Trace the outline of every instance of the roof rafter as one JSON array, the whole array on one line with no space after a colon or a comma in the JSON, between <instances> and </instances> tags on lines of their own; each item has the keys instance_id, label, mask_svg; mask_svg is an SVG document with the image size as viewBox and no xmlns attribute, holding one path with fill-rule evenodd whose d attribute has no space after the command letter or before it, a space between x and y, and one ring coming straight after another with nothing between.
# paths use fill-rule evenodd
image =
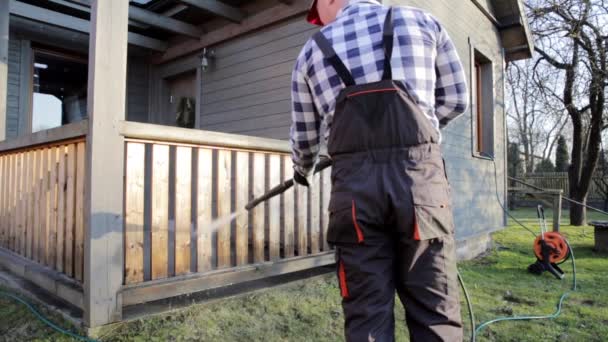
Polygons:
<instances>
[{"instance_id":1,"label":"roof rafter","mask_svg":"<svg viewBox=\"0 0 608 342\"><path fill-rule=\"evenodd\" d=\"M134 21L164 30L170 32L195 38L199 38L203 34L203 30L194 25L175 19L171 18L168 16L144 9L137 6L129 5L129 18ZM53 1L70 2L77 6L81 6L86 8L88 13L90 10L91 0L50 0ZM183 8L176 7L174 10L182 11Z\"/></svg>"},{"instance_id":2,"label":"roof rafter","mask_svg":"<svg viewBox=\"0 0 608 342\"><path fill-rule=\"evenodd\" d=\"M55 26L66 28L75 31L90 34L90 21L82 19L39 7L13 0L10 4L10 14L37 21L51 24ZM128 42L131 44L157 51L165 51L168 45L166 42L136 33L128 32Z\"/></svg>"},{"instance_id":3,"label":"roof rafter","mask_svg":"<svg viewBox=\"0 0 608 342\"><path fill-rule=\"evenodd\" d=\"M245 12L238 8L225 4L220 1L216 0L179 0L181 3L207 11L219 16L223 17L231 21L236 22L241 22L246 16Z\"/></svg>"}]
</instances>

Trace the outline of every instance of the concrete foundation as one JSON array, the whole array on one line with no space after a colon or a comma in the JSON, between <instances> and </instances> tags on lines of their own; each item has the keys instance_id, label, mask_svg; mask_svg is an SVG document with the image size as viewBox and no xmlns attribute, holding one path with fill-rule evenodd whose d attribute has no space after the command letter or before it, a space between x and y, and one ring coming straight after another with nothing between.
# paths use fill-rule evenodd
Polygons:
<instances>
[{"instance_id":1,"label":"concrete foundation","mask_svg":"<svg viewBox=\"0 0 608 342\"><path fill-rule=\"evenodd\" d=\"M492 239L490 233L486 233L456 241L456 252L458 260L469 260L475 258L480 255L484 253L491 248L492 244Z\"/></svg>"}]
</instances>

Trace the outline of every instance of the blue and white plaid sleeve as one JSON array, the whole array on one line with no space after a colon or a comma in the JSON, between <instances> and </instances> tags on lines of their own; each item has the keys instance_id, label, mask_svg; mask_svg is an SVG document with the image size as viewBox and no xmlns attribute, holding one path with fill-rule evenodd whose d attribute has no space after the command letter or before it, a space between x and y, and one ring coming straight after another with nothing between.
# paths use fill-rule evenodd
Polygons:
<instances>
[{"instance_id":1,"label":"blue and white plaid sleeve","mask_svg":"<svg viewBox=\"0 0 608 342\"><path fill-rule=\"evenodd\" d=\"M444 128L449 122L465 112L468 106L468 95L465 72L455 47L447 32L439 24L439 35L437 55L435 66L436 77L435 98L435 114L439 120L440 128Z\"/></svg>"},{"instance_id":2,"label":"blue and white plaid sleeve","mask_svg":"<svg viewBox=\"0 0 608 342\"><path fill-rule=\"evenodd\" d=\"M315 107L309 79L303 72L301 65L303 62L302 58L299 58L293 71L292 76L292 121L290 139L292 151L292 158L295 170L306 176L311 170L320 147L320 128L322 119Z\"/></svg>"}]
</instances>

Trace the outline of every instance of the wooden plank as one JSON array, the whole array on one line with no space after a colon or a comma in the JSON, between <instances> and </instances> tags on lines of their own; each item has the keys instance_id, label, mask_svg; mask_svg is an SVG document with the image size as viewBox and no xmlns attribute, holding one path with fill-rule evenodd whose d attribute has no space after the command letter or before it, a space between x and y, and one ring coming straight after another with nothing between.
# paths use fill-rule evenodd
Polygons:
<instances>
[{"instance_id":1,"label":"wooden plank","mask_svg":"<svg viewBox=\"0 0 608 342\"><path fill-rule=\"evenodd\" d=\"M561 219L562 205L562 195L560 194L558 195L554 195L553 198L553 223L552 227L554 232L559 232L560 230Z\"/></svg>"},{"instance_id":2,"label":"wooden plank","mask_svg":"<svg viewBox=\"0 0 608 342\"><path fill-rule=\"evenodd\" d=\"M50 174L49 185L49 216L48 229L49 233L48 238L48 248L46 264L50 267L54 268L56 264L57 248L57 170L58 147L54 147L49 149L49 165L50 169L49 176Z\"/></svg>"},{"instance_id":3,"label":"wooden plank","mask_svg":"<svg viewBox=\"0 0 608 342\"><path fill-rule=\"evenodd\" d=\"M66 201L66 205L65 214L66 218L65 229L65 256L64 271L68 276L73 277L74 275L74 243L75 221L75 212L76 202L75 198L76 176L76 144L68 144L67 149L66 160L67 168L65 193Z\"/></svg>"},{"instance_id":4,"label":"wooden plank","mask_svg":"<svg viewBox=\"0 0 608 342\"><path fill-rule=\"evenodd\" d=\"M78 308L82 308L82 289L80 286L59 273L51 271L40 265L30 260L25 259L11 252L0 250L0 267L4 267L12 273L29 281L53 295L63 299Z\"/></svg>"},{"instance_id":5,"label":"wooden plank","mask_svg":"<svg viewBox=\"0 0 608 342\"><path fill-rule=\"evenodd\" d=\"M151 26L159 28L165 31L184 35L198 39L203 34L202 30L195 26L182 21L167 17L163 15L147 10L134 6L129 6L129 14L130 18L136 21L147 24Z\"/></svg>"},{"instance_id":6,"label":"wooden plank","mask_svg":"<svg viewBox=\"0 0 608 342\"><path fill-rule=\"evenodd\" d=\"M86 147L84 142L79 142L76 146L76 176L75 199L75 217L74 240L74 276L79 281L83 281L84 263L84 232L85 228L84 215L85 179L85 163Z\"/></svg>"},{"instance_id":7,"label":"wooden plank","mask_svg":"<svg viewBox=\"0 0 608 342\"><path fill-rule=\"evenodd\" d=\"M321 224L320 217L320 193L321 187L320 174L318 173L312 176L312 181L309 188L310 196L310 201L309 205L310 215L309 229L310 233L310 245L311 253L315 254L319 253L320 249Z\"/></svg>"},{"instance_id":8,"label":"wooden plank","mask_svg":"<svg viewBox=\"0 0 608 342\"><path fill-rule=\"evenodd\" d=\"M197 292L221 287L237 283L243 283L247 281L268 278L278 275L291 273L323 266L335 263L335 258L333 252L329 252L320 255L297 258L259 265L248 265L236 268L216 271L202 275L196 274L177 277L125 287L122 292L123 298L123 305L128 306Z\"/></svg>"},{"instance_id":9,"label":"wooden plank","mask_svg":"<svg viewBox=\"0 0 608 342\"><path fill-rule=\"evenodd\" d=\"M288 258L295 257L294 249L295 245L294 241L295 221L295 192L293 188L291 188L283 194L283 210L282 215L284 219L283 232L284 239L283 242L285 253L285 257ZM283 181L285 181L292 178L293 174L293 165L291 156L287 155L283 157Z\"/></svg>"},{"instance_id":10,"label":"wooden plank","mask_svg":"<svg viewBox=\"0 0 608 342\"><path fill-rule=\"evenodd\" d=\"M14 195L18 192L15 191L17 182L15 181L16 173L16 158L14 153L9 156L9 198L8 216L9 228L9 235L8 248L13 251L15 250L15 230L16 232L15 223L15 206L16 196Z\"/></svg>"},{"instance_id":11,"label":"wooden plank","mask_svg":"<svg viewBox=\"0 0 608 342\"><path fill-rule=\"evenodd\" d=\"M152 257L151 262L151 279L167 278L168 274L168 270L169 262L168 258L169 248L168 242L169 234L169 219L168 215L169 205L169 146L165 145L152 145L152 185L151 194L152 198L151 217L151 253Z\"/></svg>"},{"instance_id":12,"label":"wooden plank","mask_svg":"<svg viewBox=\"0 0 608 342\"><path fill-rule=\"evenodd\" d=\"M297 208L297 232L296 241L298 256L304 256L308 254L308 190L306 187L295 184L294 186L296 194Z\"/></svg>"},{"instance_id":13,"label":"wooden plank","mask_svg":"<svg viewBox=\"0 0 608 342\"><path fill-rule=\"evenodd\" d=\"M197 130L175 127L125 121L121 121L119 125L120 132L124 137L153 141L189 144L193 144L217 147L222 147L246 150L291 153L289 142L272 139L201 130Z\"/></svg>"},{"instance_id":14,"label":"wooden plank","mask_svg":"<svg viewBox=\"0 0 608 342\"><path fill-rule=\"evenodd\" d=\"M253 259L254 263L259 263L264 262L265 257L264 253L265 231L265 209L266 203L261 203L252 210L252 228L253 250ZM255 153L253 157L253 176L252 180L253 184L253 198L263 195L265 192L265 171L266 167L265 154L261 153Z\"/></svg>"},{"instance_id":15,"label":"wooden plank","mask_svg":"<svg viewBox=\"0 0 608 342\"><path fill-rule=\"evenodd\" d=\"M191 165L192 148L179 146L176 149L175 182L175 274L180 275L185 274L190 272L191 238L191 194L192 188Z\"/></svg>"},{"instance_id":16,"label":"wooden plank","mask_svg":"<svg viewBox=\"0 0 608 342\"><path fill-rule=\"evenodd\" d=\"M60 272L64 272L64 263L65 257L64 253L65 249L66 233L66 186L67 182L66 173L66 146L60 146L58 149L58 163L57 186L57 255L55 267Z\"/></svg>"},{"instance_id":17,"label":"wooden plank","mask_svg":"<svg viewBox=\"0 0 608 342\"><path fill-rule=\"evenodd\" d=\"M15 240L15 244L14 249L18 254L23 255L22 243L24 239L23 235L24 231L23 218L23 179L24 153L17 153L16 156L16 190L15 197L16 195L15 220L16 229Z\"/></svg>"},{"instance_id":18,"label":"wooden plank","mask_svg":"<svg viewBox=\"0 0 608 342\"><path fill-rule=\"evenodd\" d=\"M0 179L2 186L2 193L0 193L2 204L2 214L0 223L2 228L2 240L0 240L2 247L8 249L9 243L9 208L9 184L10 179L9 164L9 155L2 155L0 158L2 158L2 179Z\"/></svg>"},{"instance_id":19,"label":"wooden plank","mask_svg":"<svg viewBox=\"0 0 608 342\"><path fill-rule=\"evenodd\" d=\"M49 231L48 230L48 209L49 197L49 148L44 148L40 150L42 155L41 174L41 181L40 208L39 206L40 214L40 229L39 242L40 244L39 249L38 262L45 264L47 257L47 247Z\"/></svg>"},{"instance_id":20,"label":"wooden plank","mask_svg":"<svg viewBox=\"0 0 608 342\"><path fill-rule=\"evenodd\" d=\"M126 154L125 204L125 283L130 284L140 282L144 280L144 207L145 171L145 144L137 143L127 143Z\"/></svg>"},{"instance_id":21,"label":"wooden plank","mask_svg":"<svg viewBox=\"0 0 608 342\"><path fill-rule=\"evenodd\" d=\"M10 240L10 177L10 155L4 155L4 167L3 180L3 207L3 226L4 234L3 247L9 250Z\"/></svg>"},{"instance_id":22,"label":"wooden plank","mask_svg":"<svg viewBox=\"0 0 608 342\"><path fill-rule=\"evenodd\" d=\"M243 210L249 200L249 153L240 151L236 153L236 163L235 168L236 172L235 187L235 211ZM248 215L242 214L236 218L236 265L241 266L248 263L248 256L249 224Z\"/></svg>"},{"instance_id":23,"label":"wooden plank","mask_svg":"<svg viewBox=\"0 0 608 342\"><path fill-rule=\"evenodd\" d=\"M329 222L329 203L331 195L331 168L326 168L328 169L323 170L321 175L322 179L321 183L322 185L322 211L321 215L322 221L322 239L323 251L329 251L330 247L327 241L327 234Z\"/></svg>"},{"instance_id":24,"label":"wooden plank","mask_svg":"<svg viewBox=\"0 0 608 342\"><path fill-rule=\"evenodd\" d=\"M24 212L25 224L24 228L25 232L24 251L23 255L27 258L31 258L32 238L33 217L31 209L33 204L32 191L32 179L34 163L34 151L27 151L25 154L26 166L24 170Z\"/></svg>"},{"instance_id":25,"label":"wooden plank","mask_svg":"<svg viewBox=\"0 0 608 342\"><path fill-rule=\"evenodd\" d=\"M42 194L42 149L35 150L35 164L33 177L34 195L34 201L33 214L34 218L33 223L34 224L33 233L32 260L39 261L41 249L41 237L42 233L41 224L41 216Z\"/></svg>"},{"instance_id":26,"label":"wooden plank","mask_svg":"<svg viewBox=\"0 0 608 342\"><path fill-rule=\"evenodd\" d=\"M5 202L4 198L7 191L5 185L7 176L6 172L4 168L5 164L5 156L0 154L0 247L5 247L6 230L5 229L5 211L4 202Z\"/></svg>"},{"instance_id":27,"label":"wooden plank","mask_svg":"<svg viewBox=\"0 0 608 342\"><path fill-rule=\"evenodd\" d=\"M179 0L183 3L203 10L222 17L237 23L241 22L245 16L245 12L238 8L225 4L220 1L214 0Z\"/></svg>"},{"instance_id":28,"label":"wooden plank","mask_svg":"<svg viewBox=\"0 0 608 342\"><path fill-rule=\"evenodd\" d=\"M231 172L232 168L231 151L223 150L219 150L218 154L217 187L217 214L219 219L227 217L231 214ZM231 221L219 227L217 233L217 246L218 268L231 267Z\"/></svg>"},{"instance_id":29,"label":"wooden plank","mask_svg":"<svg viewBox=\"0 0 608 342\"><path fill-rule=\"evenodd\" d=\"M197 271L202 273L212 269L212 232L208 229L212 219L212 186L213 154L211 149L199 148L198 150L197 192L198 196L197 209Z\"/></svg>"},{"instance_id":30,"label":"wooden plank","mask_svg":"<svg viewBox=\"0 0 608 342\"><path fill-rule=\"evenodd\" d=\"M269 212L268 216L269 220L269 231L268 240L270 261L277 261L280 257L280 223L281 207L280 196L275 196L268 201L269 208ZM269 155L269 181L268 188L271 188L277 185L281 182L281 156L276 154Z\"/></svg>"}]
</instances>

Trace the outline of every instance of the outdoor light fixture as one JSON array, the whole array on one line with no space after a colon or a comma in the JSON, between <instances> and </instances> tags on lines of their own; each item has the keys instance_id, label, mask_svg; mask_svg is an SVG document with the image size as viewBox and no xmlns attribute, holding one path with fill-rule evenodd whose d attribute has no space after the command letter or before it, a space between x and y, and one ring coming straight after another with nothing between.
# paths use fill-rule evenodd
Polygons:
<instances>
[{"instance_id":1,"label":"outdoor light fixture","mask_svg":"<svg viewBox=\"0 0 608 342\"><path fill-rule=\"evenodd\" d=\"M209 50L206 48L204 48L202 53L200 57L201 59L201 67L203 72L207 72L209 70L210 66L211 60L215 58L215 51L213 50Z\"/></svg>"}]
</instances>

